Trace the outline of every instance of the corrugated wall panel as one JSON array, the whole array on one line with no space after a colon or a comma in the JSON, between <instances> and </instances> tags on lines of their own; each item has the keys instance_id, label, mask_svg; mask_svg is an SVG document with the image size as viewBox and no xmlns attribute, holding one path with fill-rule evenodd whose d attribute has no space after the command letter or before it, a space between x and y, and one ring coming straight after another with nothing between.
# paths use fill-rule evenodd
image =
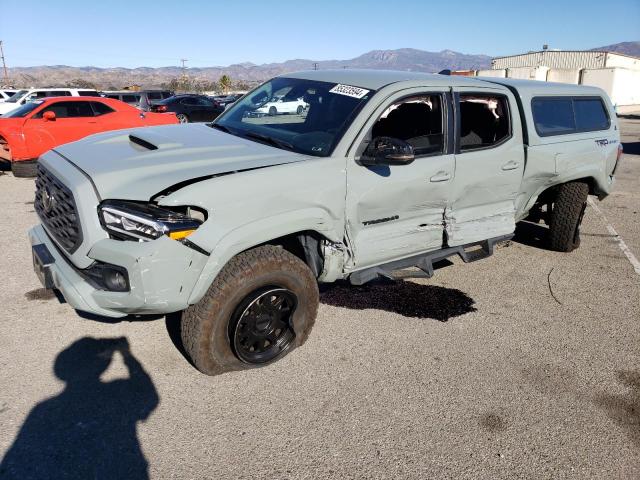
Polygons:
<instances>
[{"instance_id":1,"label":"corrugated wall panel","mask_svg":"<svg viewBox=\"0 0 640 480\"><path fill-rule=\"evenodd\" d=\"M495 58L492 62L492 69L498 69L542 66L557 69L603 68L605 65L606 54L603 52L579 51L548 51L535 52L519 55Z\"/></svg>"}]
</instances>

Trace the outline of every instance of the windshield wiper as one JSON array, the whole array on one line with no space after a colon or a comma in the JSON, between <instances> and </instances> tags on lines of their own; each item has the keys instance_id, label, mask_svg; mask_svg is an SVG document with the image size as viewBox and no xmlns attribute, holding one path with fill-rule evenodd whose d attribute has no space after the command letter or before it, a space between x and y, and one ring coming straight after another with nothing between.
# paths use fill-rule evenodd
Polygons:
<instances>
[{"instance_id":1,"label":"windshield wiper","mask_svg":"<svg viewBox=\"0 0 640 480\"><path fill-rule=\"evenodd\" d=\"M245 132L244 137L262 141L276 147L294 151L295 147L291 143L266 135L254 132Z\"/></svg>"}]
</instances>

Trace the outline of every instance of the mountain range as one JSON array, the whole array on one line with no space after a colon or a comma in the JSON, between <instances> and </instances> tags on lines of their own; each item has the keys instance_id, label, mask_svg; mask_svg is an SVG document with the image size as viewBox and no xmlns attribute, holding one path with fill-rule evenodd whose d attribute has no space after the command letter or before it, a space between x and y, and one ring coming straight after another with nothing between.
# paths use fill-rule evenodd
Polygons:
<instances>
[{"instance_id":1,"label":"mountain range","mask_svg":"<svg viewBox=\"0 0 640 480\"><path fill-rule=\"evenodd\" d=\"M243 83L250 85L281 74L299 70L353 68L435 72L445 69L457 70L462 69L478 69L489 68L492 57L484 54L466 54L449 50L432 52L410 48L392 50L374 50L352 59L344 60L324 60L294 59L279 63L272 63L257 65L249 62L230 65L199 68L188 68L185 73L194 81L202 84L215 82L223 75L228 75L236 84ZM9 68L9 77L16 86L43 86L64 85L68 82L79 79L93 84L100 89L116 89L135 84L147 87L159 86L181 77L185 72L180 67L174 66L154 68L146 67L124 68L75 67L60 65L49 66L17 67ZM625 42L592 50L608 50L640 57L640 42Z\"/></svg>"}]
</instances>

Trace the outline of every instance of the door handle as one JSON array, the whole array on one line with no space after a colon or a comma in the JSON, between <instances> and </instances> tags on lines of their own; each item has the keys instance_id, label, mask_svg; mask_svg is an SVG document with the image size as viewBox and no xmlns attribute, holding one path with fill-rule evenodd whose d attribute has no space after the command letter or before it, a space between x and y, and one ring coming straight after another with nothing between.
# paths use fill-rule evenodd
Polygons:
<instances>
[{"instance_id":1,"label":"door handle","mask_svg":"<svg viewBox=\"0 0 640 480\"><path fill-rule=\"evenodd\" d=\"M430 178L430 182L442 182L450 180L451 176L450 172L440 171Z\"/></svg>"},{"instance_id":2,"label":"door handle","mask_svg":"<svg viewBox=\"0 0 640 480\"><path fill-rule=\"evenodd\" d=\"M504 171L513 170L517 169L519 167L519 163L515 161L512 160L502 165L501 169Z\"/></svg>"}]
</instances>

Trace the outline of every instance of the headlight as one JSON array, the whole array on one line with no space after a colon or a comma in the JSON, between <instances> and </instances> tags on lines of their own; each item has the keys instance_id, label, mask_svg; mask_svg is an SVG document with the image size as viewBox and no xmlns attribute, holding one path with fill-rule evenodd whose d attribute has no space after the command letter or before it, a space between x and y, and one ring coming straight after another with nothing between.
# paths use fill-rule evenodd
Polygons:
<instances>
[{"instance_id":1,"label":"headlight","mask_svg":"<svg viewBox=\"0 0 640 480\"><path fill-rule=\"evenodd\" d=\"M189 216L185 214L150 204L125 201L104 201L99 208L100 219L104 228L115 236L143 241L156 239L164 235L176 240L180 240L191 234L202 224L201 220Z\"/></svg>"}]
</instances>

